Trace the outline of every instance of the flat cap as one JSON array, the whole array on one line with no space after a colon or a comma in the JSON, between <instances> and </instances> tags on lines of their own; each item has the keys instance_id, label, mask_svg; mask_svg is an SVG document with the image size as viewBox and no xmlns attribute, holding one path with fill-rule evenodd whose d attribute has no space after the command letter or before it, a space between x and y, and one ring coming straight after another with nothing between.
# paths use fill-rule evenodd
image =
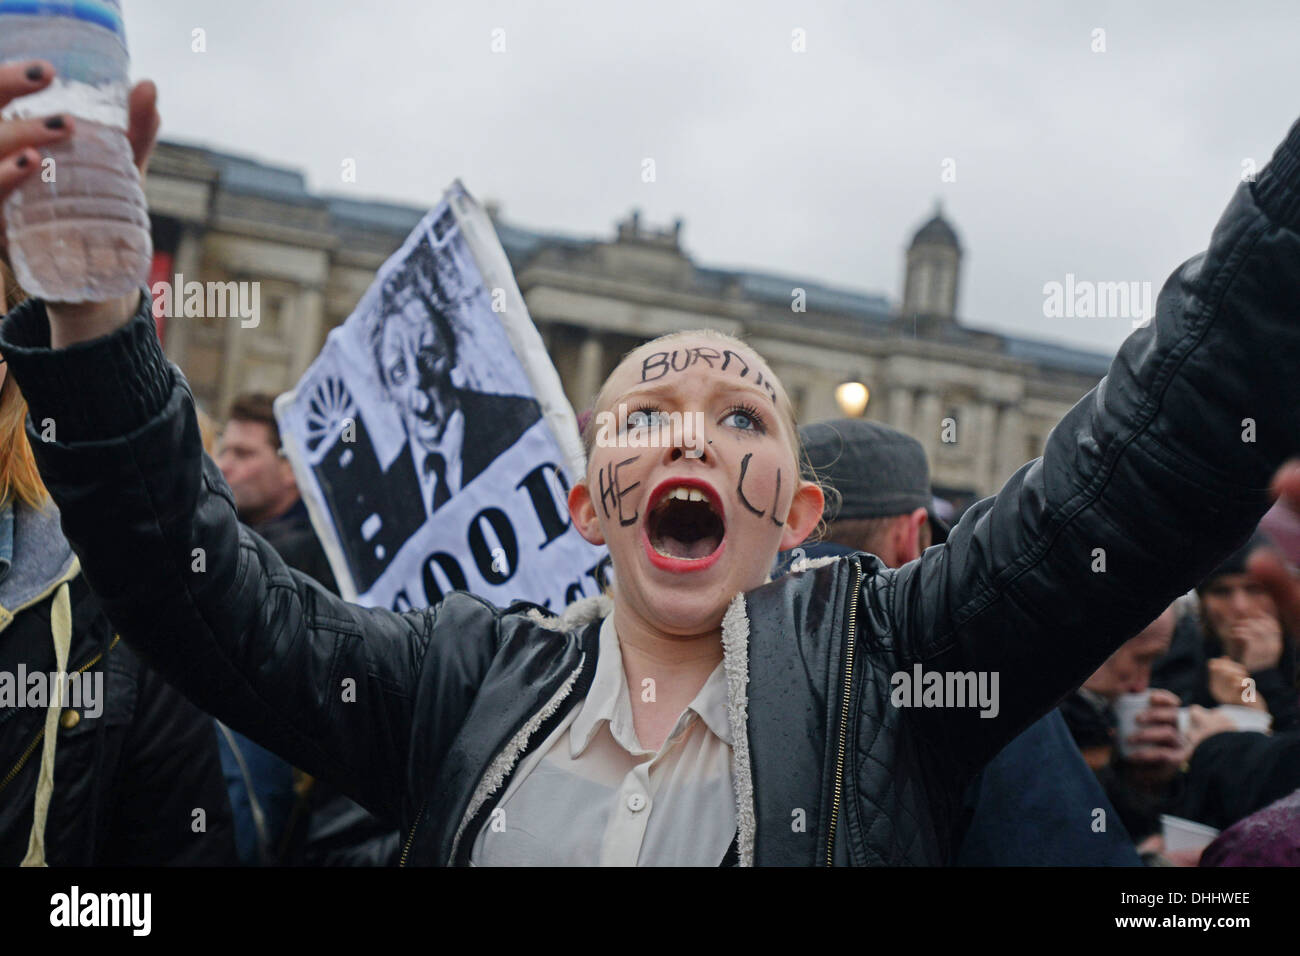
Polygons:
<instances>
[{"instance_id":1,"label":"flat cap","mask_svg":"<svg viewBox=\"0 0 1300 956\"><path fill-rule=\"evenodd\" d=\"M800 431L808 459L818 478L838 491L841 501L838 509L827 508L826 521L885 517L903 514L921 507L932 513L933 500L928 464L923 447L916 439L884 424L863 419L838 419L804 426Z\"/></svg>"}]
</instances>

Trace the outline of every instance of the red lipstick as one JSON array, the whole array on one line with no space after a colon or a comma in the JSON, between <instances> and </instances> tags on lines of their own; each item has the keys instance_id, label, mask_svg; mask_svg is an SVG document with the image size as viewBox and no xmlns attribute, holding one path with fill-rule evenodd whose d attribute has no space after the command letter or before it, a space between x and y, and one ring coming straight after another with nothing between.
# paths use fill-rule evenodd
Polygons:
<instances>
[{"instance_id":1,"label":"red lipstick","mask_svg":"<svg viewBox=\"0 0 1300 956\"><path fill-rule=\"evenodd\" d=\"M714 565L721 557L727 545L725 507L721 497L711 484L698 478L666 478L656 485L648 500L645 520L640 523L640 534L644 550L650 563L656 568L673 573L686 573L704 570ZM711 507L722 521L724 532L717 548L706 557L695 559L681 558L662 554L656 550L651 542L647 528L649 516L670 490L679 487L698 489L706 495Z\"/></svg>"}]
</instances>

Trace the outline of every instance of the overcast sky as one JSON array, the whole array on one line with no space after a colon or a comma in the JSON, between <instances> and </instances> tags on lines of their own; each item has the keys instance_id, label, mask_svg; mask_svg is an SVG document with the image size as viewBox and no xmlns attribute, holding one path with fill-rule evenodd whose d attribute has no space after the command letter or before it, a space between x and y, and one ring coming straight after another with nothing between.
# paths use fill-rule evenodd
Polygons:
<instances>
[{"instance_id":1,"label":"overcast sky","mask_svg":"<svg viewBox=\"0 0 1300 956\"><path fill-rule=\"evenodd\" d=\"M685 219L684 246L699 264L771 271L900 298L904 247L940 198L966 249L958 311L967 324L1113 351L1131 327L1131 320L1045 318L1043 284L1066 279L1151 282L1156 292L1175 265L1201 250L1249 160L1262 167L1300 112L1300 3L1282 2L900 3L651 2L518 2L423 0L124 0L134 73L159 83L164 138L193 142L304 170L310 189L431 206L458 175L478 198L499 200L506 221L541 230L605 237L633 205L652 225ZM342 182L342 162L356 159L357 183ZM206 52L192 52L194 29L205 31ZM641 181L646 158L655 162L656 182ZM806 52L794 52L794 30L804 30ZM946 158L957 181L942 181Z\"/></svg>"}]
</instances>

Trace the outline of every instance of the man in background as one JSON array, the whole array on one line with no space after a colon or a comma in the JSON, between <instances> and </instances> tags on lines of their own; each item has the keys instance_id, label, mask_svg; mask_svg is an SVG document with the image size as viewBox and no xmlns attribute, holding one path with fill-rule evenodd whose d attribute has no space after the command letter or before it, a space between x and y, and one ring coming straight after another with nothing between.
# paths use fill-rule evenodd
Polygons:
<instances>
[{"instance_id":1,"label":"man in background","mask_svg":"<svg viewBox=\"0 0 1300 956\"><path fill-rule=\"evenodd\" d=\"M1053 710L1005 747L967 788L963 825L955 836L957 866L1041 865L1139 865L1137 854L1098 782L1074 744L1059 711ZM815 559L866 550L894 568L918 558L927 546L944 542L948 530L936 516L925 451L916 439L880 423L857 419L843 419L807 426L800 431L808 459L817 477L839 494L828 496L825 515L828 529L823 541L785 554L786 570L793 555ZM1105 811L1106 829L1096 830L1097 809Z\"/></svg>"},{"instance_id":2,"label":"man in background","mask_svg":"<svg viewBox=\"0 0 1300 956\"><path fill-rule=\"evenodd\" d=\"M1160 832L1160 814L1179 810L1183 784L1182 769L1193 752L1191 741L1179 729L1178 712L1182 702L1174 692L1151 688L1152 665L1170 648L1177 613L1171 605L1147 627L1116 650L1077 690L1062 702L1060 710L1088 765L1095 771L1130 835L1143 844ZM1137 729L1128 741L1119 741L1115 702L1124 695L1149 693L1148 707L1136 717Z\"/></svg>"},{"instance_id":3,"label":"man in background","mask_svg":"<svg viewBox=\"0 0 1300 956\"><path fill-rule=\"evenodd\" d=\"M220 441L217 463L232 491L240 520L266 540L290 566L304 572L332 592L337 593L337 585L298 488L290 463L282 448L279 429L273 411L273 396L265 393L245 393L236 397Z\"/></svg>"}]
</instances>

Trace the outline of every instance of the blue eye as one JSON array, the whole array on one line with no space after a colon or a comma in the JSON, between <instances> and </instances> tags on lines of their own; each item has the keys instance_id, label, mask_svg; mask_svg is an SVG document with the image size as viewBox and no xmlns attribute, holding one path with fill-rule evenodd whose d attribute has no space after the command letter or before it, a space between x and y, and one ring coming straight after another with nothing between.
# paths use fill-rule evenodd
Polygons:
<instances>
[{"instance_id":1,"label":"blue eye","mask_svg":"<svg viewBox=\"0 0 1300 956\"><path fill-rule=\"evenodd\" d=\"M762 416L757 409L747 405L732 406L721 422L742 431L749 431L759 433L764 433L766 429Z\"/></svg>"}]
</instances>

